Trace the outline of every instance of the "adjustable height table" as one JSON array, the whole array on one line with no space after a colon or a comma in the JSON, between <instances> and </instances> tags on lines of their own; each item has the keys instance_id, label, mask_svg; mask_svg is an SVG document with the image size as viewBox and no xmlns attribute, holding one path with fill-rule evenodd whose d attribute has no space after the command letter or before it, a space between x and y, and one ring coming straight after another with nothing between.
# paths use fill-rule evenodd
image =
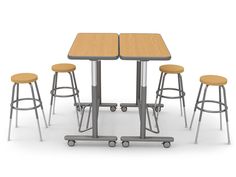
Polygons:
<instances>
[{"instance_id":1,"label":"adjustable height table","mask_svg":"<svg viewBox=\"0 0 236 177\"><path fill-rule=\"evenodd\" d=\"M117 136L98 136L98 121L99 107L101 106L106 107L110 107L111 111L115 111L117 104L115 103L101 103L101 60L114 60L118 58L118 34L110 33L79 33L76 37L69 52L68 57L69 59L84 60L91 60L92 82L92 103L81 103L81 107L90 105L92 109L92 127L89 129L92 129L92 136L67 135L64 139L68 141L68 146L74 146L76 140L83 141L109 141L109 146L114 147L116 144Z\"/></svg>"},{"instance_id":2,"label":"adjustable height table","mask_svg":"<svg viewBox=\"0 0 236 177\"><path fill-rule=\"evenodd\" d=\"M170 147L170 142L174 141L174 137L156 137L146 136L146 112L148 105L146 102L147 80L147 62L157 60L170 60L171 56L160 34L120 34L120 58L124 60L137 60L138 64L137 65L137 73L140 73L140 79L137 77L140 82L137 82L137 103L136 103L139 108L140 124L140 136L125 136L121 137L123 147L128 147L130 141L149 142L163 142L163 146L167 148ZM140 90L140 96L139 93L139 88ZM125 105L122 106L127 106L127 104Z\"/></svg>"}]
</instances>

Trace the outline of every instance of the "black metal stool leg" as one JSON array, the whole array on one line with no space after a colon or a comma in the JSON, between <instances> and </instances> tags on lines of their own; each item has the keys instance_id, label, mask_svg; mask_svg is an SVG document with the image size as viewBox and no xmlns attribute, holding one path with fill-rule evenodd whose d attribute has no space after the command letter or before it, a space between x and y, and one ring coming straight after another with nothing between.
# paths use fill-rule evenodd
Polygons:
<instances>
[{"instance_id":1,"label":"black metal stool leg","mask_svg":"<svg viewBox=\"0 0 236 177\"><path fill-rule=\"evenodd\" d=\"M226 91L224 86L221 86L223 90L224 99L224 103L226 107L225 109L225 113L226 121L227 130L228 144L230 144L231 143L230 138L229 128L228 119L228 109L226 95Z\"/></svg>"},{"instance_id":2,"label":"black metal stool leg","mask_svg":"<svg viewBox=\"0 0 236 177\"><path fill-rule=\"evenodd\" d=\"M195 115L197 107L198 102L200 97L203 85L204 84L200 84L200 86L198 94L195 105L193 114L189 129L191 130Z\"/></svg>"},{"instance_id":3,"label":"black metal stool leg","mask_svg":"<svg viewBox=\"0 0 236 177\"><path fill-rule=\"evenodd\" d=\"M39 119L37 110L35 96L32 84L30 82L29 85L30 85L32 94L33 102L35 109L35 113L38 127L40 139L41 142L42 140L41 129L40 128Z\"/></svg>"},{"instance_id":4,"label":"black metal stool leg","mask_svg":"<svg viewBox=\"0 0 236 177\"><path fill-rule=\"evenodd\" d=\"M56 78L56 74L58 73L55 73L53 77L53 81L51 93L50 109L49 112L49 119L48 124L50 127L51 123L52 110L54 95L53 97L54 93L55 85Z\"/></svg>"},{"instance_id":5,"label":"black metal stool leg","mask_svg":"<svg viewBox=\"0 0 236 177\"><path fill-rule=\"evenodd\" d=\"M42 102L40 94L37 83L36 81L34 82L36 90L40 104L40 105L42 112L44 120L45 126L47 128L48 128L46 119L44 111Z\"/></svg>"},{"instance_id":6,"label":"black metal stool leg","mask_svg":"<svg viewBox=\"0 0 236 177\"><path fill-rule=\"evenodd\" d=\"M162 104L161 103L162 96L163 92L164 85L166 74L166 72L163 76L162 80L160 93L159 98L160 96L158 105ZM156 117L158 118L160 110L158 107L157 116Z\"/></svg>"},{"instance_id":7,"label":"black metal stool leg","mask_svg":"<svg viewBox=\"0 0 236 177\"><path fill-rule=\"evenodd\" d=\"M181 98L182 100L182 95L181 91L182 91L181 87L180 74L177 74L178 80L179 94L180 99L179 97L180 105L181 116L183 116L183 110L182 106L182 102Z\"/></svg>"},{"instance_id":8,"label":"black metal stool leg","mask_svg":"<svg viewBox=\"0 0 236 177\"><path fill-rule=\"evenodd\" d=\"M181 74L178 74L179 76L181 94L184 94L182 95L181 96L180 101L182 98L183 108L185 123L185 128L187 128L188 127L187 122L186 110L185 105L185 94L183 86L183 82Z\"/></svg>"},{"instance_id":9,"label":"black metal stool leg","mask_svg":"<svg viewBox=\"0 0 236 177\"><path fill-rule=\"evenodd\" d=\"M55 110L56 98L57 87L58 73L56 72L55 82L54 85L55 83L54 87L55 89L55 93L53 101L53 114L55 114Z\"/></svg>"},{"instance_id":10,"label":"black metal stool leg","mask_svg":"<svg viewBox=\"0 0 236 177\"><path fill-rule=\"evenodd\" d=\"M156 93L156 98L154 106L155 110L157 106L158 96L158 95L160 91L161 83L162 85L163 72L161 72L161 73L158 86ZM159 109L158 107L157 109Z\"/></svg>"},{"instance_id":11,"label":"black metal stool leg","mask_svg":"<svg viewBox=\"0 0 236 177\"><path fill-rule=\"evenodd\" d=\"M72 76L71 72L68 72L70 76L72 88L73 98L74 98L74 102L76 113L77 118L78 128L80 126L79 121L79 116L78 111L76 105L76 98L75 89Z\"/></svg>"},{"instance_id":12,"label":"black metal stool leg","mask_svg":"<svg viewBox=\"0 0 236 177\"><path fill-rule=\"evenodd\" d=\"M77 92L76 94L78 101L78 105L79 109L77 110L81 111L81 106L80 102L79 91L77 85L76 78L75 77L74 70L72 73L72 77L74 82L75 88Z\"/></svg>"},{"instance_id":13,"label":"black metal stool leg","mask_svg":"<svg viewBox=\"0 0 236 177\"><path fill-rule=\"evenodd\" d=\"M222 106L223 105L219 104L220 116L220 130L222 130ZM221 86L219 86L219 103L223 102L222 101L221 96Z\"/></svg>"},{"instance_id":14,"label":"black metal stool leg","mask_svg":"<svg viewBox=\"0 0 236 177\"><path fill-rule=\"evenodd\" d=\"M16 109L17 107L16 112L16 124L15 126L17 129L18 125L18 109L19 103L17 100L16 105ZM17 87L16 100L20 99L19 98L19 84L17 84L16 87Z\"/></svg>"},{"instance_id":15,"label":"black metal stool leg","mask_svg":"<svg viewBox=\"0 0 236 177\"><path fill-rule=\"evenodd\" d=\"M203 111L205 101L207 89L208 88L208 84L207 86L206 84L203 97L202 104L200 112L198 125L195 139L195 144L197 144L197 143L199 132L201 122Z\"/></svg>"},{"instance_id":16,"label":"black metal stool leg","mask_svg":"<svg viewBox=\"0 0 236 177\"><path fill-rule=\"evenodd\" d=\"M10 119L9 124L8 137L8 141L10 141L11 126L12 120L13 109L13 105L12 105L14 100L15 90L16 83L15 85L14 83L12 90L12 97L10 107Z\"/></svg>"}]
</instances>

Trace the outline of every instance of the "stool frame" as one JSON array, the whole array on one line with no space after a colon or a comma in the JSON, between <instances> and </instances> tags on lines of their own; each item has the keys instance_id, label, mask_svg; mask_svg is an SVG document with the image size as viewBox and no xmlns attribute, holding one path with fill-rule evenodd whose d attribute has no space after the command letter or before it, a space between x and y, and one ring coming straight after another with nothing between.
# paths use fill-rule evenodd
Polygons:
<instances>
[{"instance_id":1,"label":"stool frame","mask_svg":"<svg viewBox=\"0 0 236 177\"><path fill-rule=\"evenodd\" d=\"M203 84L202 82L199 89L199 91L195 105L193 114L191 122L190 127L189 129L191 130L195 115L197 109L200 110L199 120L198 123L197 130L195 138L195 144L199 143L198 142L198 139L201 122L202 118L203 112L214 113L220 113L220 130L222 130L222 113L225 112L226 123L227 131L228 144L232 143L231 142L230 139L229 127L228 120L228 109L226 95L226 91L224 86L222 85L218 86L219 88L219 101L211 100L206 100L206 95L209 85L206 85L204 91L203 97L201 101L199 101L202 90ZM204 104L207 103L207 102L220 104L219 105L219 110L215 111L211 110L208 110L204 109ZM223 98L224 102L222 102L222 94L221 90L223 90ZM201 107L198 106L198 104L201 104ZM223 109L222 110L222 105L225 108Z\"/></svg>"},{"instance_id":2,"label":"stool frame","mask_svg":"<svg viewBox=\"0 0 236 177\"><path fill-rule=\"evenodd\" d=\"M173 99L179 99L180 101L180 107L181 115L182 117L184 112L185 127L186 129L188 125L187 124L186 112L185 105L185 93L183 88L183 84L182 77L180 73L177 74L178 80L178 89L176 88L164 88L165 78L168 73L161 72L160 78L157 91L156 92L156 98L154 106L155 107L162 104L161 103L162 98ZM163 95L163 90L174 90L179 92L179 96L167 96ZM158 118L161 107L160 107L156 110L157 114L156 117ZM158 100L159 97L159 102Z\"/></svg>"},{"instance_id":3,"label":"stool frame","mask_svg":"<svg viewBox=\"0 0 236 177\"><path fill-rule=\"evenodd\" d=\"M45 127L48 128L44 111L42 102L37 83L35 80L34 83L36 90L37 96L38 98L35 97L34 89L32 83L29 83L31 89L32 97L33 98L19 98L19 83L14 83L12 90L12 95L10 107L10 118L8 134L8 141L10 141L11 129L12 120L13 114L13 109L17 110L16 111L16 129L18 126L18 110L35 110L35 112L37 123L39 133L40 141L44 140L42 138L42 136L40 126L38 113L37 108L41 107L42 112L45 124ZM21 101L25 101L26 100L32 100L33 102L33 107L24 108L20 108L19 106L19 102ZM36 105L36 103L37 102L40 104ZM16 94L15 96L15 88L16 90ZM16 98L17 99L13 99L15 98L16 95ZM16 104L16 106L13 105Z\"/></svg>"},{"instance_id":4,"label":"stool frame","mask_svg":"<svg viewBox=\"0 0 236 177\"><path fill-rule=\"evenodd\" d=\"M55 114L55 111L56 97L60 97L62 98L69 97L73 97L74 101L74 104L76 112L78 126L80 125L79 120L79 115L78 111L82 110L81 109L80 101L79 92L76 81L74 71L70 71L72 72L66 72L69 74L71 82L71 87L61 86L62 87L57 87L58 73L59 72L55 72L53 78L52 90L50 91L51 97L50 106L49 115L49 119L48 123L49 127L51 124L51 120L52 114ZM60 89L70 89L72 90L72 94L70 95L58 95L56 91ZM77 96L77 100L76 98Z\"/></svg>"}]
</instances>

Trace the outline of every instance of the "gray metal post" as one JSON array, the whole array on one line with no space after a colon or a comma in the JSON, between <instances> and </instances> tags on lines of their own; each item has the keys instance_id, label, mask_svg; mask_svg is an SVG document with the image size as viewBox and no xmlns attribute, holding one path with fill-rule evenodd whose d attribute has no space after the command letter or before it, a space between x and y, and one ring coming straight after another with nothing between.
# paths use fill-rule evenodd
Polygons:
<instances>
[{"instance_id":1,"label":"gray metal post","mask_svg":"<svg viewBox=\"0 0 236 177\"><path fill-rule=\"evenodd\" d=\"M191 130L195 115L197 107L198 102L201 94L201 90L202 90L203 85L201 82L200 86L197 98L194 108L194 110L192 118L190 125L189 130Z\"/></svg>"},{"instance_id":2,"label":"gray metal post","mask_svg":"<svg viewBox=\"0 0 236 177\"><path fill-rule=\"evenodd\" d=\"M140 86L141 72L141 62L139 61L137 61L137 70L136 68L137 72L136 70L137 73L136 78L137 76L136 81L136 105L140 104L139 103L140 97Z\"/></svg>"},{"instance_id":3,"label":"gray metal post","mask_svg":"<svg viewBox=\"0 0 236 177\"><path fill-rule=\"evenodd\" d=\"M220 130L222 130L222 111L221 98L221 86L219 86L219 101L220 105L219 103L220 117Z\"/></svg>"},{"instance_id":4,"label":"gray metal post","mask_svg":"<svg viewBox=\"0 0 236 177\"><path fill-rule=\"evenodd\" d=\"M15 126L17 129L18 125L18 110L19 109L16 109L16 124ZM17 84L17 87L16 100L20 99L19 98L19 84ZM19 101L17 101L16 104L16 108L19 108L18 107L19 105Z\"/></svg>"},{"instance_id":5,"label":"gray metal post","mask_svg":"<svg viewBox=\"0 0 236 177\"><path fill-rule=\"evenodd\" d=\"M97 94L99 101L100 105L102 101L101 98L101 61L98 61L97 64L97 84L98 96Z\"/></svg>"},{"instance_id":6,"label":"gray metal post","mask_svg":"<svg viewBox=\"0 0 236 177\"><path fill-rule=\"evenodd\" d=\"M54 95L53 97L54 92L56 79L56 74L58 73L55 73L53 77L53 81L51 93L51 97L50 106L49 115L48 126L52 125L51 124L52 109L53 103L53 99L55 99Z\"/></svg>"},{"instance_id":7,"label":"gray metal post","mask_svg":"<svg viewBox=\"0 0 236 177\"><path fill-rule=\"evenodd\" d=\"M95 139L98 135L98 128L97 117L98 117L97 110L98 112L97 105L98 107L97 100L97 95L98 97L97 88L97 83L98 85L97 81L98 77L97 76L97 69L98 61L91 61L91 66L92 74L91 72L92 78L92 128L93 126L92 133L92 134Z\"/></svg>"},{"instance_id":8,"label":"gray metal post","mask_svg":"<svg viewBox=\"0 0 236 177\"><path fill-rule=\"evenodd\" d=\"M141 61L141 88L140 92L141 90L140 103L140 121L141 119L140 126L140 137L144 139L146 135L146 106L147 106L146 103L146 99L147 83L147 61Z\"/></svg>"},{"instance_id":9,"label":"gray metal post","mask_svg":"<svg viewBox=\"0 0 236 177\"><path fill-rule=\"evenodd\" d=\"M203 98L201 107L200 112L198 125L195 139L195 144L197 144L197 143L199 132L201 122L203 111L205 101L207 89L208 87L208 85L206 85L205 88Z\"/></svg>"},{"instance_id":10,"label":"gray metal post","mask_svg":"<svg viewBox=\"0 0 236 177\"><path fill-rule=\"evenodd\" d=\"M10 119L9 124L8 137L8 141L10 141L11 126L12 122L13 107L13 105L12 105L14 100L15 90L16 83L15 85L14 83L12 90L12 95L10 109Z\"/></svg>"},{"instance_id":11,"label":"gray metal post","mask_svg":"<svg viewBox=\"0 0 236 177\"><path fill-rule=\"evenodd\" d=\"M221 86L223 90L224 100L225 106L226 106L225 110L225 114L226 122L227 130L228 144L231 144L230 135L229 131L229 127L228 120L229 122L228 117L228 109L226 95L226 91L224 86Z\"/></svg>"},{"instance_id":12,"label":"gray metal post","mask_svg":"<svg viewBox=\"0 0 236 177\"><path fill-rule=\"evenodd\" d=\"M38 128L40 139L41 142L42 140L42 136L40 127L39 118L36 105L36 101L34 92L33 87L31 83L29 83L29 84L31 88L33 103L35 111L36 117Z\"/></svg>"}]
</instances>

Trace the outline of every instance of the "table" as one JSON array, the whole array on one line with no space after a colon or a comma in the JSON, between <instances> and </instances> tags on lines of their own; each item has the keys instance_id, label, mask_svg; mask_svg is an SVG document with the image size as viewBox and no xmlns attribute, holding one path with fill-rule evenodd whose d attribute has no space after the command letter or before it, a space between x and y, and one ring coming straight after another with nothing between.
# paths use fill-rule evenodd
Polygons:
<instances>
[{"instance_id":1,"label":"table","mask_svg":"<svg viewBox=\"0 0 236 177\"><path fill-rule=\"evenodd\" d=\"M130 141L149 142L163 142L163 146L167 148L172 144L169 143L174 141L174 137L156 137L146 136L146 112L147 106L154 106L146 104L147 77L147 62L157 60L170 60L171 56L165 43L160 34L131 34L125 33L127 34L120 34L119 41L120 39L120 58L123 60L137 60L137 74L136 99L136 103L132 104L122 103L120 107L130 106L134 107L135 106L139 106L140 124L140 136L122 136L121 139L123 147L128 147Z\"/></svg>"},{"instance_id":2,"label":"table","mask_svg":"<svg viewBox=\"0 0 236 177\"><path fill-rule=\"evenodd\" d=\"M99 107L110 107L111 111L115 111L117 104L115 103L102 103L101 100L101 60L114 60L118 59L118 34L112 33L78 33L70 49L68 56L69 59L82 60L91 60L92 90L92 103L81 103L81 106L86 106L91 105L92 111L92 136L67 135L63 138L68 141L68 146L74 146L76 141L108 141L108 146L114 147L116 144L117 136L98 136L98 121Z\"/></svg>"}]
</instances>

